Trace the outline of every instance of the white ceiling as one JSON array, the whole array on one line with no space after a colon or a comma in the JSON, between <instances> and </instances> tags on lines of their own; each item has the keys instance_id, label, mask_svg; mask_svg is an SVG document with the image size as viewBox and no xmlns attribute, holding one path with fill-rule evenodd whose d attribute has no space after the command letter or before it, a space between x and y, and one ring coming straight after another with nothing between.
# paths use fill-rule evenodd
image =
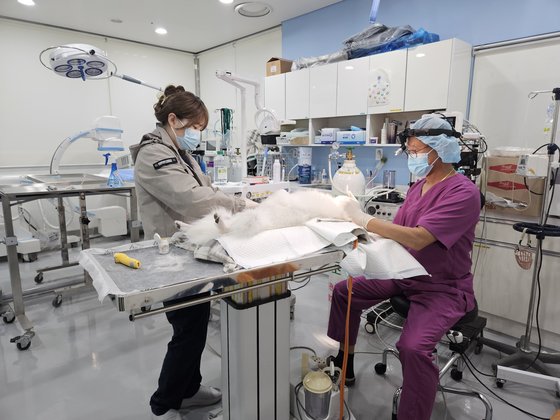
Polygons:
<instances>
[{"instance_id":1,"label":"white ceiling","mask_svg":"<svg viewBox=\"0 0 560 420\"><path fill-rule=\"evenodd\" d=\"M283 21L327 6L342 0L262 0L272 7L272 13L262 18L249 18L241 16L234 11L234 7L246 0L237 0L227 6L216 0L35 0L36 6L25 6L14 0L0 0L0 16L45 24L161 46L192 52L199 52L278 25ZM168 35L158 35L153 30L158 26L164 26L168 31ZM123 23L113 23L110 19L120 19Z\"/></svg>"}]
</instances>

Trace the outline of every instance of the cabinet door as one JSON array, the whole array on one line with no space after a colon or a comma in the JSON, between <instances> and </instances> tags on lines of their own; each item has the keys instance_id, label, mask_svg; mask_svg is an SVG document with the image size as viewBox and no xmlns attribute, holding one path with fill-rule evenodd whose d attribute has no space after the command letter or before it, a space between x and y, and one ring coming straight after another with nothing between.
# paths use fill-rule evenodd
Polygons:
<instances>
[{"instance_id":1,"label":"cabinet door","mask_svg":"<svg viewBox=\"0 0 560 420\"><path fill-rule=\"evenodd\" d=\"M374 114L396 112L402 112L404 109L405 87L407 68L407 50L399 50L386 53L369 56L368 97L368 114Z\"/></svg>"},{"instance_id":2,"label":"cabinet door","mask_svg":"<svg viewBox=\"0 0 560 420\"><path fill-rule=\"evenodd\" d=\"M449 88L450 72L453 40L447 40L440 42L424 45L408 49L406 84L405 109L407 111L441 109L447 109Z\"/></svg>"},{"instance_id":3,"label":"cabinet door","mask_svg":"<svg viewBox=\"0 0 560 420\"><path fill-rule=\"evenodd\" d=\"M369 57L340 62L338 64L337 106L336 111L336 116L359 115L367 113L367 97L369 64Z\"/></svg>"},{"instance_id":4,"label":"cabinet door","mask_svg":"<svg viewBox=\"0 0 560 420\"><path fill-rule=\"evenodd\" d=\"M309 69L302 69L300 70L286 73L286 119L305 119L309 118Z\"/></svg>"},{"instance_id":5,"label":"cabinet door","mask_svg":"<svg viewBox=\"0 0 560 420\"><path fill-rule=\"evenodd\" d=\"M311 118L324 117L331 117L336 115L337 74L338 63L335 63L326 65L310 68L310 101L309 110Z\"/></svg>"},{"instance_id":6,"label":"cabinet door","mask_svg":"<svg viewBox=\"0 0 560 420\"><path fill-rule=\"evenodd\" d=\"M265 88L264 97L265 101L264 103L266 108L273 111L279 120L286 120L286 89L285 74L273 75L265 78Z\"/></svg>"}]
</instances>

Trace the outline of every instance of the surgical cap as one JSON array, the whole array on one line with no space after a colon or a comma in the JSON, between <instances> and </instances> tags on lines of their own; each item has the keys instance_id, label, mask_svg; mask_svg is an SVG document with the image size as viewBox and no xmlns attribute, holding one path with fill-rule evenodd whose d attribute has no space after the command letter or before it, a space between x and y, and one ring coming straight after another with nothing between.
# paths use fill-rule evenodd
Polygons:
<instances>
[{"instance_id":1,"label":"surgical cap","mask_svg":"<svg viewBox=\"0 0 560 420\"><path fill-rule=\"evenodd\" d=\"M461 158L460 155L461 149L457 138L443 134L435 136L416 136L420 141L434 149L443 163L455 163L459 162ZM411 129L422 129L426 130L431 129L444 129L451 130L452 128L448 121L438 116L426 116L416 121L411 127Z\"/></svg>"}]
</instances>

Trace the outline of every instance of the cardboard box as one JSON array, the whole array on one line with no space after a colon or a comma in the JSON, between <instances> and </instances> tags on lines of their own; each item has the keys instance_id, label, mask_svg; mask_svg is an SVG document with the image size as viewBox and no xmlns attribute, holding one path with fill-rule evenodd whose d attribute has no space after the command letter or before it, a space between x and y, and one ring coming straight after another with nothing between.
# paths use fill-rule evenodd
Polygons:
<instances>
[{"instance_id":1,"label":"cardboard box","mask_svg":"<svg viewBox=\"0 0 560 420\"><path fill-rule=\"evenodd\" d=\"M529 206L523 210L506 207L507 208L487 204L487 210L494 212L498 215L504 215L520 217L536 217L540 216L542 204L542 195L544 188L544 179L540 178L526 178L516 174L518 157L488 157L486 164L487 171L486 182L486 191L491 192L499 196L517 203L525 203Z\"/></svg>"},{"instance_id":2,"label":"cardboard box","mask_svg":"<svg viewBox=\"0 0 560 420\"><path fill-rule=\"evenodd\" d=\"M267 61L266 66L266 76L270 76L290 72L293 61L275 57L273 57Z\"/></svg>"}]
</instances>

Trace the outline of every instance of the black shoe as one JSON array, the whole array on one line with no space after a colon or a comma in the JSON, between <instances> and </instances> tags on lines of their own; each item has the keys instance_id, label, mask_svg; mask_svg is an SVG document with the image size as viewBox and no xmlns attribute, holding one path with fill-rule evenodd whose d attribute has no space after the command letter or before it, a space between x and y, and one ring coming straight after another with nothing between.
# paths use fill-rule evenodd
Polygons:
<instances>
[{"instance_id":1,"label":"black shoe","mask_svg":"<svg viewBox=\"0 0 560 420\"><path fill-rule=\"evenodd\" d=\"M353 369L353 357L351 363L349 358L347 368L345 381L345 385L349 387L354 385L356 380ZM340 352L338 356L328 356L326 360L327 366L328 368L332 361L335 367L342 369L342 358ZM338 375L338 372L335 374Z\"/></svg>"}]
</instances>

